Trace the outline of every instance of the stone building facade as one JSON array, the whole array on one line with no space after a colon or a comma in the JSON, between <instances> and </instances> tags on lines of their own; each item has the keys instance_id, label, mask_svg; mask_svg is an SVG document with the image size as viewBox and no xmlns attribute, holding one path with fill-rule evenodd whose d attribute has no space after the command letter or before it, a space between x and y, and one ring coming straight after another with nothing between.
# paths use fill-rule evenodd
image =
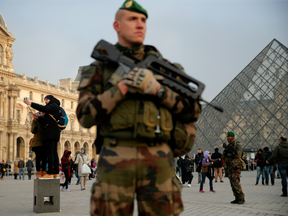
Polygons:
<instances>
[{"instance_id":1,"label":"stone building facade","mask_svg":"<svg viewBox=\"0 0 288 216\"><path fill-rule=\"evenodd\" d=\"M44 96L51 94L58 99L65 110L69 120L67 128L61 132L60 140L58 143L58 151L59 159L61 159L64 150L69 149L73 156L81 147L85 147L87 152L91 158L96 157L96 151L94 143L96 135L96 128L86 129L80 126L76 117L75 112L77 106L78 96L77 88L79 81L72 81L72 78L60 80L60 84L53 85L49 83L49 79L45 82L39 80L37 76L33 78L28 78L25 74L21 75L15 73L12 61L14 54L12 48L15 39L11 33L7 30L7 26L0 12L0 160L11 161L18 160L22 157L26 161L33 156L29 143L33 136L31 129L32 113L38 112L23 103L23 98L28 97L33 102L44 105Z\"/></svg>"}]
</instances>

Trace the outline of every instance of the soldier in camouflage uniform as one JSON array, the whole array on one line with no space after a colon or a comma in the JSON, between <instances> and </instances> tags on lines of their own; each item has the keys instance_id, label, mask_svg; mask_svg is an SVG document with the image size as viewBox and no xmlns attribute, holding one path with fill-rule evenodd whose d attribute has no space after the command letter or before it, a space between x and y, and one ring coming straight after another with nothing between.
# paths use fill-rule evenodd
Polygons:
<instances>
[{"instance_id":1,"label":"soldier in camouflage uniform","mask_svg":"<svg viewBox=\"0 0 288 216\"><path fill-rule=\"evenodd\" d=\"M223 154L224 156L224 167L228 172L228 176L233 193L235 197L235 200L230 202L233 204L244 204L245 202L245 197L243 191L242 193L242 189L240 181L242 162L241 163L242 152L243 150L241 144L240 146L240 142L235 140L235 134L232 132L228 132L227 135L228 146L225 149Z\"/></svg>"},{"instance_id":2,"label":"soldier in camouflage uniform","mask_svg":"<svg viewBox=\"0 0 288 216\"><path fill-rule=\"evenodd\" d=\"M187 138L194 142L196 134L196 128L193 123L199 118L201 108L198 101L191 102L184 98L167 87L160 84L150 70L141 68L135 68L123 79L113 80L114 84L108 81L119 66L111 63L96 61L84 68L79 86L80 95L77 110L77 116L81 125L86 128L97 125L97 137L103 138L97 170L97 179L92 188L90 215L133 215L135 192L138 205L138 215L179 215L183 210L183 204L181 198L181 186L175 177L172 152L168 142L171 138L171 132L175 126L173 119L177 119L187 131ZM143 45L146 29L147 11L134 1L128 0L123 5L116 13L114 28L118 35L118 43L115 45L117 49L142 60L148 55L154 55L161 59L161 55L155 47ZM183 69L178 63L173 66ZM161 132L156 133L157 125ZM179 136L182 140L185 136Z\"/></svg>"}]
</instances>

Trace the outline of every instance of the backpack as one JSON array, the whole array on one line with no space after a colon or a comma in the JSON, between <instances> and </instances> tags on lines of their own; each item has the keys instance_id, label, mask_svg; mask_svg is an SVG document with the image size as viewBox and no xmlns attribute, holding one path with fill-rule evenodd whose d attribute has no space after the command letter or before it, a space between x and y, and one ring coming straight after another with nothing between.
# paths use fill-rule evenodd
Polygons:
<instances>
[{"instance_id":1,"label":"backpack","mask_svg":"<svg viewBox=\"0 0 288 216\"><path fill-rule=\"evenodd\" d=\"M60 117L58 121L55 119L53 115L49 114L51 117L52 118L55 120L58 126L60 131L64 130L65 129L66 129L68 122L69 121L65 111L62 107L59 106L59 111Z\"/></svg>"}]
</instances>

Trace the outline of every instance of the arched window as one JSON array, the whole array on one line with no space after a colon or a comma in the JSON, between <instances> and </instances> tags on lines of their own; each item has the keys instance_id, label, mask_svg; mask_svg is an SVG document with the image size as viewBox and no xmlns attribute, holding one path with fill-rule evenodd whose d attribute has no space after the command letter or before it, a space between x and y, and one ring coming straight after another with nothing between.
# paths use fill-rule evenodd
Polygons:
<instances>
[{"instance_id":1,"label":"arched window","mask_svg":"<svg viewBox=\"0 0 288 216\"><path fill-rule=\"evenodd\" d=\"M3 51L3 48L1 44L0 47L0 64L3 64L2 59L3 53L2 55Z\"/></svg>"},{"instance_id":2,"label":"arched window","mask_svg":"<svg viewBox=\"0 0 288 216\"><path fill-rule=\"evenodd\" d=\"M20 153L21 143L21 139L19 138L17 138L17 151L16 156L19 157L20 157Z\"/></svg>"}]
</instances>

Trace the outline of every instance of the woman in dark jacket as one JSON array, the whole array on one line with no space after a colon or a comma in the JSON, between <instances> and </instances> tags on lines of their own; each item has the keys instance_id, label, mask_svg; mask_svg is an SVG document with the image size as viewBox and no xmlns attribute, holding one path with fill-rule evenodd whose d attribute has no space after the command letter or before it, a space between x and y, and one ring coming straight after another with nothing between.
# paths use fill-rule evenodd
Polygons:
<instances>
[{"instance_id":1,"label":"woman in dark jacket","mask_svg":"<svg viewBox=\"0 0 288 216\"><path fill-rule=\"evenodd\" d=\"M262 176L262 185L266 185L264 183L264 172L263 157L263 150L261 149L259 149L258 152L255 157L255 161L257 162L257 166L256 168L257 172L256 179L256 184L254 185L258 185L259 179L261 174Z\"/></svg>"},{"instance_id":2,"label":"woman in dark jacket","mask_svg":"<svg viewBox=\"0 0 288 216\"><path fill-rule=\"evenodd\" d=\"M48 159L48 170L46 174L39 179L48 179L59 178L59 160L57 150L57 144L60 138L60 131L57 122L60 117L60 101L51 95L47 95L44 99L46 105L44 106L34 103L28 100L24 100L23 102L28 105L37 110L45 113L44 118L40 118L33 114L33 118L38 120L43 126L43 134L42 141L46 155Z\"/></svg>"},{"instance_id":3,"label":"woman in dark jacket","mask_svg":"<svg viewBox=\"0 0 288 216\"><path fill-rule=\"evenodd\" d=\"M65 175L65 183L63 185L63 189L61 190L68 192L70 192L70 189L68 189L69 174L70 164L69 158L71 154L71 151L67 150L65 150L61 159L62 172L63 171ZM70 177L71 175L71 170L70 172Z\"/></svg>"},{"instance_id":4,"label":"woman in dark jacket","mask_svg":"<svg viewBox=\"0 0 288 216\"><path fill-rule=\"evenodd\" d=\"M192 172L194 163L193 162L190 158L189 160L189 156L190 155L186 154L184 159L181 161L182 177L182 184L186 184L184 183L188 182L188 187L191 187L191 183L193 178L193 176Z\"/></svg>"},{"instance_id":5,"label":"woman in dark jacket","mask_svg":"<svg viewBox=\"0 0 288 216\"><path fill-rule=\"evenodd\" d=\"M214 168L215 178L215 182L217 182L218 178L218 172L219 174L220 182L223 183L222 176L222 171L223 167L222 160L218 161L220 162L214 163L212 167ZM220 152L219 154L219 149L217 148L215 148L215 153L212 154L211 159L217 159L222 158L222 154Z\"/></svg>"}]
</instances>

